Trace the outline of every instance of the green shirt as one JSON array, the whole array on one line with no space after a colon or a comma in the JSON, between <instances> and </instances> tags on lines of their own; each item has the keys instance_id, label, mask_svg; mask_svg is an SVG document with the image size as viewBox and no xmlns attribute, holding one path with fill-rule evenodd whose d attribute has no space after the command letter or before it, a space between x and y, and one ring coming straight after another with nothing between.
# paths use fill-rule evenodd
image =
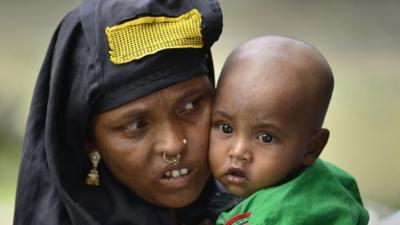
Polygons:
<instances>
[{"instance_id":1,"label":"green shirt","mask_svg":"<svg viewBox=\"0 0 400 225\"><path fill-rule=\"evenodd\" d=\"M278 186L262 189L256 192L242 201L234 208L230 212L221 213L218 218L216 224L221 225L225 224L229 225L247 224L254 225L325 225L367 225L369 217L367 212L362 203L356 182L351 175L333 165L318 159L313 165L305 169L300 175L286 183Z\"/></svg>"}]
</instances>

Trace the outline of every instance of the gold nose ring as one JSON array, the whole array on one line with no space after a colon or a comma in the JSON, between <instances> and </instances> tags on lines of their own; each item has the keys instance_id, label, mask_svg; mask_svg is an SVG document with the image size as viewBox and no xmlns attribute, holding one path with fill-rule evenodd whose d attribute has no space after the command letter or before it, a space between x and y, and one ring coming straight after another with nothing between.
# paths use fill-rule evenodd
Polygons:
<instances>
[{"instance_id":1,"label":"gold nose ring","mask_svg":"<svg viewBox=\"0 0 400 225\"><path fill-rule=\"evenodd\" d=\"M163 157L164 161L168 163L169 164L178 164L180 161L181 155L179 154L176 155L171 157L166 155L168 154L165 152L163 152Z\"/></svg>"}]
</instances>

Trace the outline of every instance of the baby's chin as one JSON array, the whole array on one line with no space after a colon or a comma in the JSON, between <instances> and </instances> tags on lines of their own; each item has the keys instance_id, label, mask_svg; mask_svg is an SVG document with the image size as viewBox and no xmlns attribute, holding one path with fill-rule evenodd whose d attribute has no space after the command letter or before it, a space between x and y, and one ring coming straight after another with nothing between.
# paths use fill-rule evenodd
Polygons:
<instances>
[{"instance_id":1,"label":"baby's chin","mask_svg":"<svg viewBox=\"0 0 400 225\"><path fill-rule=\"evenodd\" d=\"M253 194L253 193L257 191L252 189L247 188L239 187L238 186L226 185L226 189L232 194L238 197L243 199L248 197Z\"/></svg>"}]
</instances>

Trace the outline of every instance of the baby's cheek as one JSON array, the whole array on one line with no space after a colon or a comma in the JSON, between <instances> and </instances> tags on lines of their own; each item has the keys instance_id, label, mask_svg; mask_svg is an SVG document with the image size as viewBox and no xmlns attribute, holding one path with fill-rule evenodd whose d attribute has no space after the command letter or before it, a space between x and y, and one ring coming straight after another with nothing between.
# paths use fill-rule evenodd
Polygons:
<instances>
[{"instance_id":1,"label":"baby's cheek","mask_svg":"<svg viewBox=\"0 0 400 225\"><path fill-rule=\"evenodd\" d=\"M216 168L218 164L218 155L216 150L215 149L215 148L210 147L209 154L209 162L211 170L214 171Z\"/></svg>"},{"instance_id":2,"label":"baby's cheek","mask_svg":"<svg viewBox=\"0 0 400 225\"><path fill-rule=\"evenodd\" d=\"M222 165L223 158L222 151L219 151L217 146L211 142L210 141L209 156L209 162L211 170L215 177L220 169L219 167Z\"/></svg>"},{"instance_id":3,"label":"baby's cheek","mask_svg":"<svg viewBox=\"0 0 400 225\"><path fill-rule=\"evenodd\" d=\"M210 140L209 150L210 160L211 160L213 155L217 152L217 148L218 144L217 146L218 141L215 139L217 139L215 135L215 133L212 128L210 134L210 138L209 142Z\"/></svg>"}]
</instances>

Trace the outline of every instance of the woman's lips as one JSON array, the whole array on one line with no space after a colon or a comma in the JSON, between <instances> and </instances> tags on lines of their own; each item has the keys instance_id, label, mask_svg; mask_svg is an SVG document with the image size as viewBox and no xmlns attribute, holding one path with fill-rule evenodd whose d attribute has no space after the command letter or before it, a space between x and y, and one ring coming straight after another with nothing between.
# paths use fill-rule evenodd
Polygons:
<instances>
[{"instance_id":1,"label":"woman's lips","mask_svg":"<svg viewBox=\"0 0 400 225\"><path fill-rule=\"evenodd\" d=\"M172 179L187 175L190 171L188 168L180 168L182 169L177 169L169 170L164 173L163 178Z\"/></svg>"},{"instance_id":2,"label":"woman's lips","mask_svg":"<svg viewBox=\"0 0 400 225\"><path fill-rule=\"evenodd\" d=\"M229 183L239 185L247 181L247 178L245 173L242 169L238 168L235 168L231 167L226 174L226 178Z\"/></svg>"},{"instance_id":3,"label":"woman's lips","mask_svg":"<svg viewBox=\"0 0 400 225\"><path fill-rule=\"evenodd\" d=\"M188 186L190 182L193 177L193 169L187 166L183 165L177 165L175 166L166 168L163 172L160 181L163 186L168 189L174 189L174 190Z\"/></svg>"}]
</instances>

